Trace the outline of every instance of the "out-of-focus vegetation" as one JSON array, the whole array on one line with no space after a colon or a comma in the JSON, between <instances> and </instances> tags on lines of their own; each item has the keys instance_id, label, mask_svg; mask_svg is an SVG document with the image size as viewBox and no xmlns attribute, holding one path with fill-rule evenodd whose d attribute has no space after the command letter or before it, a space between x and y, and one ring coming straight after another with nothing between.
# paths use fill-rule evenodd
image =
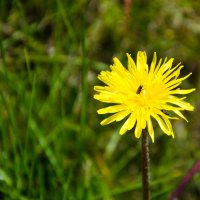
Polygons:
<instances>
[{"instance_id":1,"label":"out-of-focus vegetation","mask_svg":"<svg viewBox=\"0 0 200 200\"><path fill-rule=\"evenodd\" d=\"M150 63L154 51L161 57L175 57L175 64L181 62L186 66L182 71L182 76L191 71L193 75L183 84L184 88L197 88L197 91L189 95L188 101L195 105L195 112L185 113L190 123L180 120L173 123L175 134L175 140L163 134L155 123L155 144L150 143L151 165L151 183L152 199L159 200L165 200L175 188L181 179L200 156L200 132L199 115L200 103L199 98L200 78L200 2L185 0L157 0L153 1L145 0L57 0L47 1L31 0L27 1L19 0L0 0L0 166L0 199L34 199L101 200L141 199L141 161L140 140L136 139L131 131L123 136L119 136L118 131L121 123L103 127L98 124L103 117L97 115L96 110L104 105L93 99L93 86L99 84L96 77L100 70L107 69L112 62L112 56L118 56L126 66L126 52L131 53L134 58L138 50L146 50ZM194 200L200 198L200 176L198 173L183 192L181 199L186 200Z\"/></svg>"}]
</instances>

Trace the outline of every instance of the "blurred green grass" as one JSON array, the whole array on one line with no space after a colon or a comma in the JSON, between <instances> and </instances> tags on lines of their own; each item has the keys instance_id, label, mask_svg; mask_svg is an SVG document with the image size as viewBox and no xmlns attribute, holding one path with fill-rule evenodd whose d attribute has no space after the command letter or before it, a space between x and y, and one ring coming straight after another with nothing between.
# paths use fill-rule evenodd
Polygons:
<instances>
[{"instance_id":1,"label":"blurred green grass","mask_svg":"<svg viewBox=\"0 0 200 200\"><path fill-rule=\"evenodd\" d=\"M199 147L200 142L199 131L199 82L200 18L200 5L199 1L177 0L171 2L166 0L158 1L126 1L114 0L46 1L32 0L28 1L16 0L9 1L1 0L0 5L0 123L0 199L53 199L86 200L101 199L105 200L124 199L141 199L141 171L140 166L141 160L140 141L135 138L131 132L123 136L118 135L120 123L105 127L101 127L99 123L102 117L97 115L96 110L104 105L93 100L93 86L99 84L96 77L100 70L107 69L112 62L112 56L118 56L126 66L125 52L130 52L134 58L137 51L142 50L148 51L149 63L152 55L155 50L159 57L174 57L176 62L182 62L185 66L183 73L193 72L192 77L184 84L184 88L196 87L198 91L190 95L189 101L196 106L194 113L185 113L190 123L179 121L173 123L176 136L174 140L164 135L154 123L156 135L155 144L150 144L151 156L151 179L152 199L165 200L187 171L200 156ZM200 196L199 181L199 175L196 175L180 199L196 199Z\"/></svg>"}]
</instances>

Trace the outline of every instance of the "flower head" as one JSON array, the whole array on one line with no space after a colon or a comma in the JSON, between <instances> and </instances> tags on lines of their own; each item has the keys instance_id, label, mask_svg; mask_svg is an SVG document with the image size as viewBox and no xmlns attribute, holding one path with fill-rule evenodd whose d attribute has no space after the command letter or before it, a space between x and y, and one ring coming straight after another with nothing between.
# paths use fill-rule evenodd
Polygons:
<instances>
[{"instance_id":1,"label":"flower head","mask_svg":"<svg viewBox=\"0 0 200 200\"><path fill-rule=\"evenodd\" d=\"M188 121L181 112L184 110L193 111L194 107L185 101L185 97L178 97L174 95L182 95L190 93L196 89L191 89L183 90L178 87L183 81L191 75L191 73L184 77L179 78L180 71L184 66L179 64L173 67L173 59L166 60L168 59L166 58L163 63L161 58L157 63L156 53L155 52L150 67L148 66L146 53L139 51L137 55L137 62L135 63L129 54L127 54L128 60L128 69L124 68L120 61L115 56L114 60L114 64L110 66L111 71L103 71L97 76L101 81L105 83L105 86L95 86L94 89L97 93L93 96L96 99L103 102L113 104L105 108L98 110L98 114L104 114L111 113L111 116L105 119L101 123L101 125L106 125L116 121L120 121L126 118L124 123L120 130L120 134L123 134L127 131L135 127L135 134L136 138L139 138L143 129L147 128L147 129L152 140L154 143L154 131L152 123L152 118L154 118L158 123L163 132L174 137L174 135L170 119L175 119L182 118ZM175 116L171 116L171 113L175 114ZM170 110L170 116L168 113Z\"/></svg>"}]
</instances>

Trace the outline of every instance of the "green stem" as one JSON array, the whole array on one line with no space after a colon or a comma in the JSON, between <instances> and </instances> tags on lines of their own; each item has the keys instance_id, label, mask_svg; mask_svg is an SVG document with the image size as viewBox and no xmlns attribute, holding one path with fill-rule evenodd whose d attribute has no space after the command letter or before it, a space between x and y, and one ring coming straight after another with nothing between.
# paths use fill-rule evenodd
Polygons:
<instances>
[{"instance_id":1,"label":"green stem","mask_svg":"<svg viewBox=\"0 0 200 200\"><path fill-rule=\"evenodd\" d=\"M142 136L142 174L143 190L143 200L150 200L150 194L149 183L150 171L149 173L150 165L149 148L148 137L148 133L146 129L144 131L143 129Z\"/></svg>"}]
</instances>

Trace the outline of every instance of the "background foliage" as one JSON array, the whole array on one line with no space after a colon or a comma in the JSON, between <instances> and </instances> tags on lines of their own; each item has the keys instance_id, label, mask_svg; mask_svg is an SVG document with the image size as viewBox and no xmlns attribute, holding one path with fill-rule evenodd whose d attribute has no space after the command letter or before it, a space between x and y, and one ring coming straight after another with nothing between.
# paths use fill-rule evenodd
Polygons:
<instances>
[{"instance_id":1,"label":"background foliage","mask_svg":"<svg viewBox=\"0 0 200 200\"><path fill-rule=\"evenodd\" d=\"M200 61L199 57L200 45L200 2L185 0L156 0L152 1L146 0L54 0L47 1L31 0L27 1L19 0L0 0L0 125L0 199L49 199L90 200L97 199L110 200L141 199L141 160L140 141L135 138L131 132L122 136L118 135L120 123L102 127L98 124L103 117L97 115L96 110L104 105L93 99L93 86L99 84L96 76L102 69L107 69L112 62L112 56L118 56L126 66L126 52L131 53L134 58L138 50L146 50L150 61L155 50L159 57L175 57L175 64L180 62L185 65L181 76L191 71L193 75L183 84L183 88L197 88L197 91L190 95L188 101L195 105L195 112L185 113L190 123L180 120L173 123L176 138L172 139L161 132L159 128L154 124L156 130L155 143L150 145L151 155L151 181L152 199L166 199L175 188L181 179L200 156L199 113ZM200 195L200 175L196 174L179 199L198 199Z\"/></svg>"}]
</instances>

